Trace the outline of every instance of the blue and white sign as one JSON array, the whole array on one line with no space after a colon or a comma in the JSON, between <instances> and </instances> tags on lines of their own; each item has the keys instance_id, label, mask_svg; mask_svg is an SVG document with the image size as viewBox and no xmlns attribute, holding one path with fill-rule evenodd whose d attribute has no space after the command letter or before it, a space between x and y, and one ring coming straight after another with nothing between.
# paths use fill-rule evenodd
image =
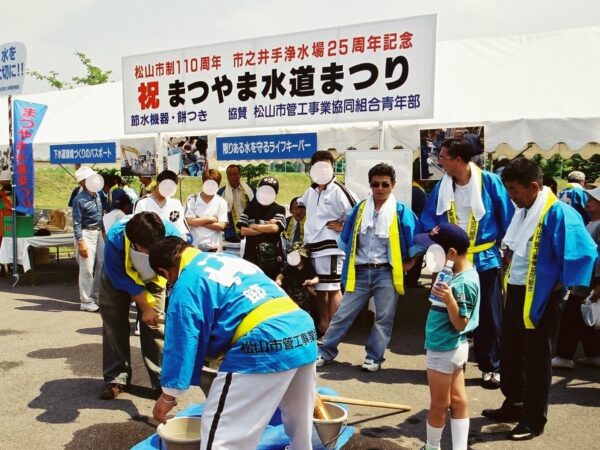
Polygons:
<instances>
[{"instance_id":1,"label":"blue and white sign","mask_svg":"<svg viewBox=\"0 0 600 450\"><path fill-rule=\"evenodd\" d=\"M300 133L296 134L272 135L241 136L231 137L216 137L217 149L217 160L224 160L293 159L309 159L317 149L317 133Z\"/></svg>"},{"instance_id":2,"label":"blue and white sign","mask_svg":"<svg viewBox=\"0 0 600 450\"><path fill-rule=\"evenodd\" d=\"M66 144L50 145L50 160L51 164L72 164L95 163L112 163L116 162L116 142L102 142L100 143Z\"/></svg>"},{"instance_id":3,"label":"blue and white sign","mask_svg":"<svg viewBox=\"0 0 600 450\"><path fill-rule=\"evenodd\" d=\"M18 94L22 91L25 74L26 52L24 44L19 42L11 42L0 45L0 96L7 95Z\"/></svg>"}]
</instances>

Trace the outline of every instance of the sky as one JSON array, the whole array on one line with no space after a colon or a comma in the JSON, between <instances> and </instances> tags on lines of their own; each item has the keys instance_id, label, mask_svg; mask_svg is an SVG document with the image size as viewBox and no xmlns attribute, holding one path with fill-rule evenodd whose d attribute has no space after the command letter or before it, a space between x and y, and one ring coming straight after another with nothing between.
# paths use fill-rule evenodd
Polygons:
<instances>
[{"instance_id":1,"label":"sky","mask_svg":"<svg viewBox=\"0 0 600 450\"><path fill-rule=\"evenodd\" d=\"M79 51L88 55L94 64L105 70L112 70L111 81L121 80L121 58L125 56L246 39L434 13L438 15L438 41L543 33L565 29L600 25L600 3L596 0L373 0L223 0L208 2L201 0L57 0L29 0L25 3L14 0L4 0L2 7L2 26L0 30L0 43L19 41L25 44L27 51L27 68L45 73L58 71L62 80L85 74L83 68L74 53ZM27 76L25 82L23 94L49 91L50 85Z\"/></svg>"}]
</instances>

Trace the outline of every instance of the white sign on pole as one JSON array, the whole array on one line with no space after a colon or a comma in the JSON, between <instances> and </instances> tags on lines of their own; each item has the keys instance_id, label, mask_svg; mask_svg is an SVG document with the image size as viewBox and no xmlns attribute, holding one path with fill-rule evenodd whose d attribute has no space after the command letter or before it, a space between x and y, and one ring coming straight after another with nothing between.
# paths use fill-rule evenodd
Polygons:
<instances>
[{"instance_id":1,"label":"white sign on pole","mask_svg":"<svg viewBox=\"0 0 600 450\"><path fill-rule=\"evenodd\" d=\"M0 45L0 96L12 95L21 93L23 86L25 74L26 52L24 44L19 42L12 42Z\"/></svg>"},{"instance_id":2,"label":"white sign on pole","mask_svg":"<svg viewBox=\"0 0 600 450\"><path fill-rule=\"evenodd\" d=\"M397 200L411 207L412 189L412 173L413 151L405 149L383 151L376 150L362 151L348 151L345 153L346 163L346 172L344 184L361 199L366 199L371 191L369 186L368 173L371 168L377 164L382 163L390 164L395 169L396 175L396 185L393 192Z\"/></svg>"},{"instance_id":3,"label":"white sign on pole","mask_svg":"<svg viewBox=\"0 0 600 450\"><path fill-rule=\"evenodd\" d=\"M436 33L436 15L416 17L327 29L126 57L122 59L125 133L171 132L175 131L319 124L433 118Z\"/></svg>"}]
</instances>

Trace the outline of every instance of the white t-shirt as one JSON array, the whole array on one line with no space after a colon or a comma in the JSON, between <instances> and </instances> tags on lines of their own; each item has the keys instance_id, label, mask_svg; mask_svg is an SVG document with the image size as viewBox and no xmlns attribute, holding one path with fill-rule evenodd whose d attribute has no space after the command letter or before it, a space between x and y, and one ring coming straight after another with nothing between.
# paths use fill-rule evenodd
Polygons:
<instances>
[{"instance_id":1,"label":"white t-shirt","mask_svg":"<svg viewBox=\"0 0 600 450\"><path fill-rule=\"evenodd\" d=\"M333 180L320 192L314 184L308 188L298 202L306 207L306 218L304 226L304 242L310 245L311 256L315 257L333 255L344 255L343 251L338 248L336 243L339 233L326 227L327 222L334 220L344 221L349 211L356 203L356 195L349 190L342 184Z\"/></svg>"},{"instance_id":2,"label":"white t-shirt","mask_svg":"<svg viewBox=\"0 0 600 450\"><path fill-rule=\"evenodd\" d=\"M123 211L117 208L118 209L114 209L108 213L103 216L103 223L106 234L107 233L114 223L118 221L123 217L126 215Z\"/></svg>"},{"instance_id":3,"label":"white t-shirt","mask_svg":"<svg viewBox=\"0 0 600 450\"><path fill-rule=\"evenodd\" d=\"M180 201L172 198L167 198L161 208L150 194L141 198L135 203L134 210L134 214L146 211L157 213L162 219L171 221L181 234L181 235L188 234L189 230L184 220L184 211Z\"/></svg>"},{"instance_id":4,"label":"white t-shirt","mask_svg":"<svg viewBox=\"0 0 600 450\"><path fill-rule=\"evenodd\" d=\"M221 197L216 195L206 204L199 193L188 197L185 210L185 218L198 218L210 216L216 217L219 223L227 223L227 202ZM222 232L209 229L203 226L190 226L190 231L193 238L193 245L197 247L199 243L208 241L208 242L220 245L223 237Z\"/></svg>"},{"instance_id":5,"label":"white t-shirt","mask_svg":"<svg viewBox=\"0 0 600 450\"><path fill-rule=\"evenodd\" d=\"M470 191L471 187L469 182L463 186L455 185L454 196L455 202L455 206L457 218L457 225L461 228L467 232L468 230L468 226L471 213L470 196Z\"/></svg>"}]
</instances>

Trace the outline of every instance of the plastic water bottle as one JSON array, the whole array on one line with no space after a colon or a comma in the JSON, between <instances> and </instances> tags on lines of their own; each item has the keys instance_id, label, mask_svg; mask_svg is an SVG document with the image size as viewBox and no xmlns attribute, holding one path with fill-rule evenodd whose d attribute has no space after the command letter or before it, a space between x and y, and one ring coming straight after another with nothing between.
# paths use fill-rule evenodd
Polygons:
<instances>
[{"instance_id":1,"label":"plastic water bottle","mask_svg":"<svg viewBox=\"0 0 600 450\"><path fill-rule=\"evenodd\" d=\"M450 260L447 260L445 265L442 269L438 274L436 279L434 285L441 282L445 283L449 285L452 278L454 274L452 269L454 264L454 262ZM429 300L432 304L432 305L441 307L446 308L445 304L440 298L436 296L432 293L430 293Z\"/></svg>"}]
</instances>

